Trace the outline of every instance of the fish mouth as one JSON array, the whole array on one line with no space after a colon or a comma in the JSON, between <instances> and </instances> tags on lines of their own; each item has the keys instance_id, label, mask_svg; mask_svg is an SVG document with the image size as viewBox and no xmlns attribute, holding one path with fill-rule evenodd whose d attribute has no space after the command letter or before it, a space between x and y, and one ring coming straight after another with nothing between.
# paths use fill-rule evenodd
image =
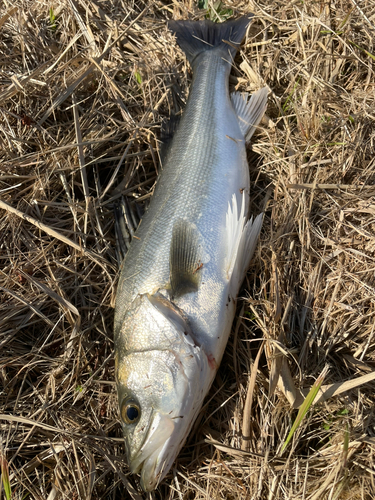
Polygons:
<instances>
[{"instance_id":1,"label":"fish mouth","mask_svg":"<svg viewBox=\"0 0 375 500\"><path fill-rule=\"evenodd\" d=\"M148 433L140 449L131 457L129 465L132 473L137 473L141 471L141 486L145 492L155 489L160 480L164 477L163 472L168 472L169 468L168 463L174 460L174 456L171 458L169 442L175 426L174 422L170 417L157 413L153 419Z\"/></svg>"}]
</instances>

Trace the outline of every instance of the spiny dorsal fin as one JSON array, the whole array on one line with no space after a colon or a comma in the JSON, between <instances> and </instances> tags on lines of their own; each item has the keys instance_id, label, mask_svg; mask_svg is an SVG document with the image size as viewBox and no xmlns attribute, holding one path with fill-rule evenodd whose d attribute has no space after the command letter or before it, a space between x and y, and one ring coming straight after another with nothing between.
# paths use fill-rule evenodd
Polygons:
<instances>
[{"instance_id":1,"label":"spiny dorsal fin","mask_svg":"<svg viewBox=\"0 0 375 500\"><path fill-rule=\"evenodd\" d=\"M120 199L115 202L114 206L115 224L116 246L116 251L119 264L120 265L125 257L135 232L139 224L143 214L138 204L130 204L123 195Z\"/></svg>"},{"instance_id":2,"label":"spiny dorsal fin","mask_svg":"<svg viewBox=\"0 0 375 500\"><path fill-rule=\"evenodd\" d=\"M231 99L233 107L237 115L240 129L248 142L255 131L265 112L267 105L268 88L264 87L251 95L250 99L248 101L248 93L235 92L231 94Z\"/></svg>"},{"instance_id":3,"label":"spiny dorsal fin","mask_svg":"<svg viewBox=\"0 0 375 500\"><path fill-rule=\"evenodd\" d=\"M199 240L199 235L195 225L181 219L174 224L170 249L170 280L173 298L192 292L196 292L199 286L201 262L201 248Z\"/></svg>"}]
</instances>

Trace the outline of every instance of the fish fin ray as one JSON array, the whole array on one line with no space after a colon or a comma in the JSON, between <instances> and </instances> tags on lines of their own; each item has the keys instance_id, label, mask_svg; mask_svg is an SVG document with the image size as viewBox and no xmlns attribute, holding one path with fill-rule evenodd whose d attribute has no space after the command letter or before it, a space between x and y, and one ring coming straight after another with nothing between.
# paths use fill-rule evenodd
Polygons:
<instances>
[{"instance_id":1,"label":"fish fin ray","mask_svg":"<svg viewBox=\"0 0 375 500\"><path fill-rule=\"evenodd\" d=\"M228 203L228 208L226 216L226 226L227 248L227 275L229 280L232 275L236 260L242 232L245 224L246 219L244 214L245 210L245 191L243 191L241 201L242 199L240 210L239 212L237 198L235 194L232 195L232 201Z\"/></svg>"},{"instance_id":2,"label":"fish fin ray","mask_svg":"<svg viewBox=\"0 0 375 500\"><path fill-rule=\"evenodd\" d=\"M172 232L172 237L170 249L170 282L173 297L178 297L191 292L197 292L200 280L201 258L201 248L199 235L195 225L188 222L180 218L174 225Z\"/></svg>"},{"instance_id":3,"label":"fish fin ray","mask_svg":"<svg viewBox=\"0 0 375 500\"><path fill-rule=\"evenodd\" d=\"M248 269L257 244L263 221L263 214L259 214L255 219L251 218L246 223L242 234L238 251L237 258L232 277L232 296L236 296L238 292L238 289Z\"/></svg>"},{"instance_id":4,"label":"fish fin ray","mask_svg":"<svg viewBox=\"0 0 375 500\"><path fill-rule=\"evenodd\" d=\"M235 92L231 94L231 99L233 107L237 115L240 129L248 142L255 131L265 112L267 105L268 88L264 87L251 95L250 99L248 99L248 93Z\"/></svg>"},{"instance_id":5,"label":"fish fin ray","mask_svg":"<svg viewBox=\"0 0 375 500\"><path fill-rule=\"evenodd\" d=\"M133 208L126 199L126 198L122 196L119 201L114 204L115 228L117 258L120 266L124 258L130 245L130 243L139 224L142 216L140 212L140 207L136 206L136 212Z\"/></svg>"},{"instance_id":6,"label":"fish fin ray","mask_svg":"<svg viewBox=\"0 0 375 500\"><path fill-rule=\"evenodd\" d=\"M246 221L245 210L245 191L242 192L241 208L239 208L237 198L234 193L232 197L232 202L228 204L228 210L226 216L226 229L228 256L227 265L227 277L231 284L230 291L232 297L236 297L238 289L249 265L256 247L263 220L263 214L258 215L254 221L252 218Z\"/></svg>"},{"instance_id":7,"label":"fish fin ray","mask_svg":"<svg viewBox=\"0 0 375 500\"><path fill-rule=\"evenodd\" d=\"M231 60L235 55L248 27L250 20L253 15L250 14L236 19L227 21L223 23L215 23L209 20L197 21L168 21L168 28L176 35L178 44L185 53L191 65L199 54L206 51L218 48L222 49L227 57L230 52L228 63L231 64Z\"/></svg>"}]
</instances>

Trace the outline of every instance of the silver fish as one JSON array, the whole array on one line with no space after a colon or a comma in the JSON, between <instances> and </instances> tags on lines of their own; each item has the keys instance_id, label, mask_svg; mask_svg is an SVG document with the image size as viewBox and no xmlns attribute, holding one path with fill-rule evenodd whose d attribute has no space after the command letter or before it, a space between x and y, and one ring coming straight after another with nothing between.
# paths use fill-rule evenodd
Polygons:
<instances>
[{"instance_id":1,"label":"silver fish","mask_svg":"<svg viewBox=\"0 0 375 500\"><path fill-rule=\"evenodd\" d=\"M232 61L249 23L249 16L219 24L209 22L171 21L168 26L175 34L193 69L193 79L187 104L166 155L149 208L142 219L122 266L116 299L114 332L115 346L116 378L121 418L129 466L133 473L141 472L141 486L146 492L154 489L167 473L184 443L217 371L230 333L238 291L255 248L262 223L262 214L253 221L247 219L249 200L249 175L245 144L264 114L268 89L259 90L248 102L247 95L236 93L229 97L228 82Z\"/></svg>"}]
</instances>

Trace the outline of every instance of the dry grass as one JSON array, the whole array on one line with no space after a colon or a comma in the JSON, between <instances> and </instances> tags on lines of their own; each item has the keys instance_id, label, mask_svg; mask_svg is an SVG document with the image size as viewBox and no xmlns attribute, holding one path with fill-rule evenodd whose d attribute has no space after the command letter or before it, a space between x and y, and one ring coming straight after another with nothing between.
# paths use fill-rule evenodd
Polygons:
<instances>
[{"instance_id":1,"label":"dry grass","mask_svg":"<svg viewBox=\"0 0 375 500\"><path fill-rule=\"evenodd\" d=\"M130 200L147 201L154 186L158 165L158 140L161 121L184 106L191 74L184 57L165 28L167 18L203 18L194 0L178 2L117 0L96 2L15 0L2 2L0 17L0 287L0 457L4 473L8 467L13 499L299 499L370 499L375 497L374 468L375 437L374 394L375 348L375 84L375 4L369 0L226 2L236 15L252 11L256 16L231 76L231 87L250 92L266 84L271 91L266 119L249 152L254 214L266 209L261 241L241 294L233 332L217 377L198 420L171 473L155 493L146 496L139 491L136 479L128 474L119 422L114 382L112 326L118 264L115 249L112 207L121 190ZM305 395L327 365L326 385L334 384L308 412L283 453L282 446Z\"/></svg>"}]
</instances>

